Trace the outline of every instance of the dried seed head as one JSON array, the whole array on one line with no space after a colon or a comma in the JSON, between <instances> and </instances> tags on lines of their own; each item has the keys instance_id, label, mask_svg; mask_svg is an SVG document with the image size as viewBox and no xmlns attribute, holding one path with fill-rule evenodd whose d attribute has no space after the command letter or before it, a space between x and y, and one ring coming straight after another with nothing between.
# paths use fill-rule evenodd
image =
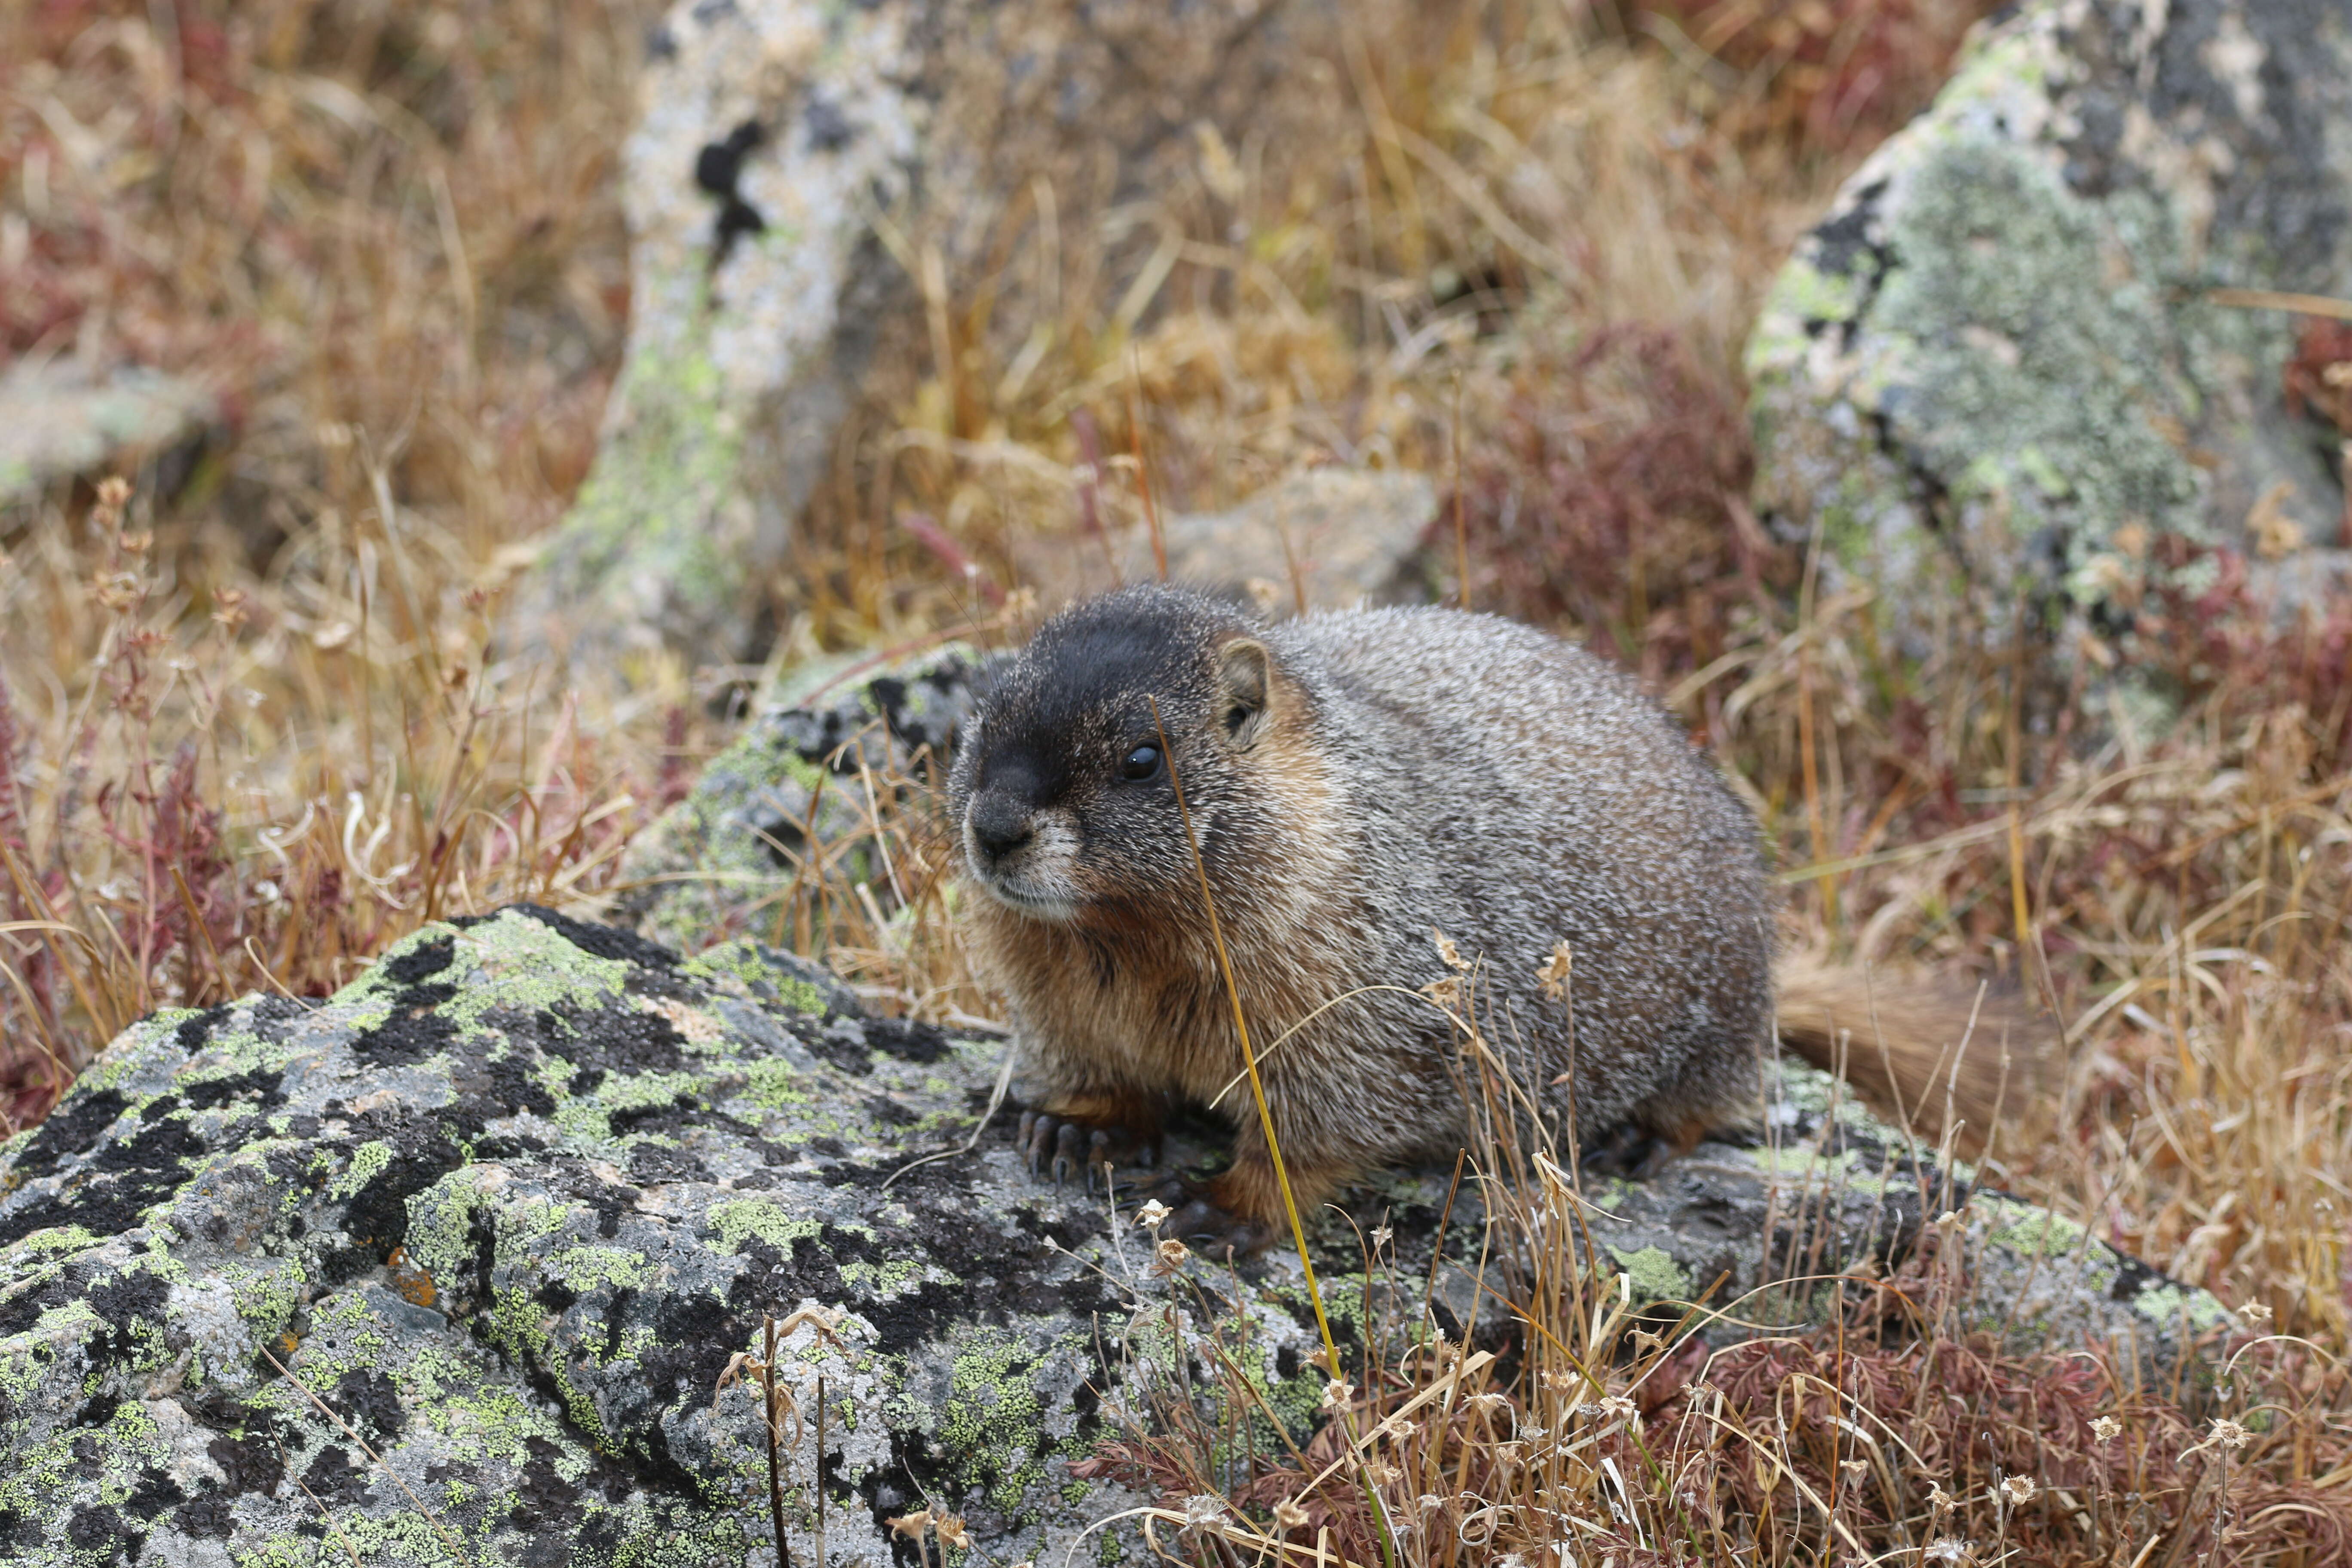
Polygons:
<instances>
[{"instance_id":1,"label":"dried seed head","mask_svg":"<svg viewBox=\"0 0 2352 1568\"><path fill-rule=\"evenodd\" d=\"M2091 1424L2092 1433L2095 1440L2102 1442L2110 1441L2119 1435L2122 1429L2121 1423L2112 1416L2103 1415L2094 1419Z\"/></svg>"},{"instance_id":2,"label":"dried seed head","mask_svg":"<svg viewBox=\"0 0 2352 1568\"><path fill-rule=\"evenodd\" d=\"M1956 1538L1942 1538L1932 1542L1925 1549L1924 1555L1927 1562L1963 1564L1973 1564L1975 1561L1969 1542Z\"/></svg>"},{"instance_id":3,"label":"dried seed head","mask_svg":"<svg viewBox=\"0 0 2352 1568\"><path fill-rule=\"evenodd\" d=\"M1279 1529L1288 1531L1305 1528L1311 1521L1308 1512L1293 1499L1285 1499L1276 1504L1274 1510L1275 1522Z\"/></svg>"},{"instance_id":4,"label":"dried seed head","mask_svg":"<svg viewBox=\"0 0 2352 1568\"><path fill-rule=\"evenodd\" d=\"M1568 998L1572 969L1572 956L1569 942L1563 939L1557 942L1550 958L1537 970L1537 977L1546 996L1555 1001L1564 1001Z\"/></svg>"},{"instance_id":5,"label":"dried seed head","mask_svg":"<svg viewBox=\"0 0 2352 1568\"><path fill-rule=\"evenodd\" d=\"M2272 1309L2265 1303L2249 1302L2240 1310L2242 1316L2250 1324L2260 1325L2270 1323L2273 1316Z\"/></svg>"},{"instance_id":6,"label":"dried seed head","mask_svg":"<svg viewBox=\"0 0 2352 1568\"><path fill-rule=\"evenodd\" d=\"M940 1541L945 1544L961 1549L968 1549L973 1544L961 1515L946 1515L935 1520L934 1528Z\"/></svg>"},{"instance_id":7,"label":"dried seed head","mask_svg":"<svg viewBox=\"0 0 2352 1568\"><path fill-rule=\"evenodd\" d=\"M1346 1408L1351 1403L1355 1390L1352 1384L1344 1379L1335 1378L1328 1383L1323 1393L1321 1403L1323 1408L1336 1410Z\"/></svg>"},{"instance_id":8,"label":"dried seed head","mask_svg":"<svg viewBox=\"0 0 2352 1568\"><path fill-rule=\"evenodd\" d=\"M1213 1494L1203 1493L1188 1496L1182 1504L1187 1528L1208 1528L1221 1525L1227 1519L1227 1508L1223 1499Z\"/></svg>"},{"instance_id":9,"label":"dried seed head","mask_svg":"<svg viewBox=\"0 0 2352 1568\"><path fill-rule=\"evenodd\" d=\"M1172 1237L1159 1240L1155 1248L1156 1259L1152 1271L1156 1275L1164 1277L1179 1272L1192 1254L1184 1243Z\"/></svg>"},{"instance_id":10,"label":"dried seed head","mask_svg":"<svg viewBox=\"0 0 2352 1568\"><path fill-rule=\"evenodd\" d=\"M2251 1441L2252 1434L2247 1428L2236 1420L2225 1417L2215 1417L2212 1422L2212 1428L2209 1440L2231 1450L2242 1449Z\"/></svg>"},{"instance_id":11,"label":"dried seed head","mask_svg":"<svg viewBox=\"0 0 2352 1568\"><path fill-rule=\"evenodd\" d=\"M1432 931L1437 952L1442 962L1449 968L1458 973L1466 973L1471 967L1469 962L1462 958L1454 943L1440 931L1433 926Z\"/></svg>"},{"instance_id":12,"label":"dried seed head","mask_svg":"<svg viewBox=\"0 0 2352 1568\"><path fill-rule=\"evenodd\" d=\"M2001 1481L1999 1490L2011 1506L2020 1506L2031 1502L2038 1491L2037 1485L2032 1478L2021 1474L2009 1476Z\"/></svg>"},{"instance_id":13,"label":"dried seed head","mask_svg":"<svg viewBox=\"0 0 2352 1568\"><path fill-rule=\"evenodd\" d=\"M1172 1212L1169 1205L1156 1199L1148 1201L1139 1207L1135 1215L1135 1222L1138 1226L1148 1228L1155 1227Z\"/></svg>"},{"instance_id":14,"label":"dried seed head","mask_svg":"<svg viewBox=\"0 0 2352 1568\"><path fill-rule=\"evenodd\" d=\"M933 1514L927 1509L904 1516L887 1518L885 1521L893 1533L919 1542L933 1521Z\"/></svg>"}]
</instances>

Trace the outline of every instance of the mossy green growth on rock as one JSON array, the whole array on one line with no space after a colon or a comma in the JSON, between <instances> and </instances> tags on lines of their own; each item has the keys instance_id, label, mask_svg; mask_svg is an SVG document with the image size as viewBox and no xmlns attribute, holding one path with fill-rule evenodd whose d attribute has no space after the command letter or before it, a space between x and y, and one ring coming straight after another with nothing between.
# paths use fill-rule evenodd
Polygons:
<instances>
[{"instance_id":1,"label":"mossy green growth on rock","mask_svg":"<svg viewBox=\"0 0 2352 1568\"><path fill-rule=\"evenodd\" d=\"M1775 280L1748 349L1761 510L1792 536L1819 532L1832 572L1872 585L1879 616L1909 652L1924 654L1958 605L1987 626L2127 639L2136 611L2151 594L2201 594L2218 579L2212 547L2256 559L2260 582L2290 604L2331 579L2323 545L2343 515L2343 477L2326 458L2337 436L2299 419L2280 399L2294 325L2287 314L2213 302L2218 287L2336 292L2352 270L2352 158L2330 131L2352 106L2352 25L2337 6L2295 0L2244 11L2224 0L2132 1L2100 9L2038 0L1979 36L1931 109L1873 153ZM2081 637L2055 642L2068 659Z\"/></svg>"},{"instance_id":2,"label":"mossy green growth on rock","mask_svg":"<svg viewBox=\"0 0 2352 1568\"><path fill-rule=\"evenodd\" d=\"M816 1384L824 1379L830 1546L884 1560L887 1520L926 1498L962 1514L990 1562L1066 1552L1092 1521L1135 1500L1069 1471L1123 1420L1172 1396L1260 1452L1309 1437L1321 1404L1314 1311L1286 1249L1233 1268L1197 1258L1166 1271L1124 1198L1116 1230L1099 1195L1032 1180L1003 1126L956 1153L994 1084L1002 1043L868 1015L803 963L745 948L697 966L626 932L521 906L424 929L318 1006L262 998L129 1032L39 1131L0 1155L0 1440L17 1466L0 1479L0 1548L12 1561L72 1563L110 1551L163 1563L265 1559L295 1541L314 1559L319 1497L353 1542L401 1561L454 1532L479 1563L612 1564L642 1557L733 1563L769 1550L762 1425L740 1377L770 1317L784 1328L774 1375L803 1419L785 1519L794 1553L814 1552ZM1644 1295L1738 1267L1723 1297L1752 1289L1772 1215L1824 1226L1789 1251L1829 1267L1903 1246L1940 1174L1910 1167L1894 1135L1789 1102L1763 1149L1706 1145L1655 1182L1628 1183L1605 1228L1615 1259ZM1375 1332L1393 1340L1506 1321L1470 1285L1481 1222L1463 1194L1431 1322L1420 1314L1445 1178L1391 1172L1308 1225L1344 1363ZM2065 1247L2017 1264L2039 1286L2096 1273L2096 1301L2003 1293L2077 1337L2117 1313L2155 1343L2202 1309L2089 1237L2064 1231ZM2027 1211L2007 1211L1972 1268L2005 1268ZM83 1462L91 1437L136 1458Z\"/></svg>"},{"instance_id":3,"label":"mossy green growth on rock","mask_svg":"<svg viewBox=\"0 0 2352 1568\"><path fill-rule=\"evenodd\" d=\"M614 392L611 428L572 508L541 552L534 589L539 601L602 632L619 626L657 637L739 621L747 591L753 518L742 492L743 411L730 405L721 372L691 331L668 343L640 343L628 357ZM708 331L708 307L697 318Z\"/></svg>"},{"instance_id":4,"label":"mossy green growth on rock","mask_svg":"<svg viewBox=\"0 0 2352 1568\"><path fill-rule=\"evenodd\" d=\"M882 1177L968 1125L993 1075L998 1049L915 1023L866 1017L845 989L804 963L746 946L695 967L627 933L526 908L425 927L322 1005L257 999L131 1030L42 1129L9 1147L0 1177L0 1440L13 1455L0 1511L9 1561L77 1563L100 1548L163 1563L316 1556L317 1496L362 1557L439 1562L449 1532L480 1563L734 1562L768 1529L756 1410L719 1387L732 1354L758 1344L762 1317L795 1314L789 1370L804 1409L827 1377L835 1545L887 1554L872 1499L906 1481L910 1435L988 1428L997 1458L976 1468L942 1444L914 1472L940 1494L976 1489L973 1520L993 1551L1032 1555L1078 1532L1090 1514L1061 1495L1102 1420L1088 1389L1116 1386L1084 1330L1110 1300L1076 1250L1097 1226L1083 1198L1032 1184L1005 1149L920 1171L884 1194ZM961 1367L937 1400L908 1402L910 1378ZM123 1462L92 1468L76 1446L113 1432ZM978 1522L987 1497L1020 1505L992 1526ZM813 1528L814 1495L801 1489L792 1528Z\"/></svg>"},{"instance_id":5,"label":"mossy green growth on rock","mask_svg":"<svg viewBox=\"0 0 2352 1568\"><path fill-rule=\"evenodd\" d=\"M846 900L864 921L867 900L888 917L898 900L874 841L876 809L904 820L931 809L960 725L971 710L982 658L970 647L950 644L878 669L848 665L825 684L761 715L707 768L691 792L633 844L624 861L616 917L646 935L689 952L740 935L776 938L811 919L821 947L827 910Z\"/></svg>"}]
</instances>

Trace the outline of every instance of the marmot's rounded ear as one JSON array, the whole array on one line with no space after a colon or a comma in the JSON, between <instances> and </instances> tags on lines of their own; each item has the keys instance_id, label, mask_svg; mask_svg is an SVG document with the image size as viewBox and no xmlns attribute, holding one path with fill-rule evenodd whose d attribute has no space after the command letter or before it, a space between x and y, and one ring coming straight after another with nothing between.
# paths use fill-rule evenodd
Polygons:
<instances>
[{"instance_id":1,"label":"marmot's rounded ear","mask_svg":"<svg viewBox=\"0 0 2352 1568\"><path fill-rule=\"evenodd\" d=\"M1218 652L1217 682L1220 700L1219 727L1237 750L1250 746L1264 730L1275 690L1270 652L1258 639L1244 637L1226 643Z\"/></svg>"}]
</instances>

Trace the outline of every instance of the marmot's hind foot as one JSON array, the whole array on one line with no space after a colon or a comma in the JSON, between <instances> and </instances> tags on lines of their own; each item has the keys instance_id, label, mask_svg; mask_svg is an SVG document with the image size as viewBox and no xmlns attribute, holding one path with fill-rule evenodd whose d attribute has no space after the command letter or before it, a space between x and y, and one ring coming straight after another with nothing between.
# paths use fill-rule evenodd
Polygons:
<instances>
[{"instance_id":1,"label":"marmot's hind foot","mask_svg":"<svg viewBox=\"0 0 2352 1568\"><path fill-rule=\"evenodd\" d=\"M1706 1132L1704 1121L1686 1118L1683 1124L1668 1134L1630 1121L1618 1125L1581 1148L1579 1164L1580 1173L1643 1181L1656 1176L1667 1163L1691 1151Z\"/></svg>"},{"instance_id":2,"label":"marmot's hind foot","mask_svg":"<svg viewBox=\"0 0 2352 1568\"><path fill-rule=\"evenodd\" d=\"M1220 1260L1255 1256L1275 1240L1278 1233L1272 1222L1238 1214L1218 1202L1216 1184L1171 1174L1157 1184L1149 1195L1171 1205L1173 1211L1161 1220L1156 1231L1160 1237L1177 1239L1199 1253Z\"/></svg>"},{"instance_id":3,"label":"marmot's hind foot","mask_svg":"<svg viewBox=\"0 0 2352 1568\"><path fill-rule=\"evenodd\" d=\"M1016 1131L1016 1147L1021 1149L1027 1171L1034 1177L1050 1176L1057 1187L1074 1172L1081 1173L1090 1194L1095 1189L1096 1172L1102 1167L1127 1164L1156 1165L1160 1158L1157 1126L1133 1130L1122 1121L1107 1123L1083 1117L1043 1110L1025 1110L1022 1114Z\"/></svg>"}]
</instances>

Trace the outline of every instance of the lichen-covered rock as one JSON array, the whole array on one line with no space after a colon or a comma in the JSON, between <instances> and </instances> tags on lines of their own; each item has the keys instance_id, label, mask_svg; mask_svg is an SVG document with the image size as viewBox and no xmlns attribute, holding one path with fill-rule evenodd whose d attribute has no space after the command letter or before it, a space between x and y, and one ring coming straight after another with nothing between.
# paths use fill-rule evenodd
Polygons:
<instances>
[{"instance_id":1,"label":"lichen-covered rock","mask_svg":"<svg viewBox=\"0 0 2352 1568\"><path fill-rule=\"evenodd\" d=\"M425 927L323 1005L266 998L146 1020L114 1043L46 1123L0 1149L0 1561L28 1563L692 1563L773 1562L761 1412L730 1368L760 1346L763 1315L784 1321L782 1498L794 1560L823 1562L914 1564L917 1545L888 1522L928 1509L961 1517L981 1562L1141 1555L1131 1533L1085 1531L1136 1500L1068 1468L1152 1401L1213 1392L1212 1334L1258 1396L1212 1422L1279 1420L1304 1442L1323 1393L1301 1270L1281 1251L1233 1271L1194 1260L1165 1274L1125 1202L1032 1182L1001 1128L969 1152L907 1170L911 1159L963 1143L996 1082L1002 1042L860 1015L806 963L740 942L685 961L630 935L527 907ZM1639 1302L1754 1302L1756 1287L1896 1253L1936 1204L1938 1178L1811 1079L1792 1076L1771 1140L1748 1151L1708 1144L1661 1182L1600 1192L1588 1228ZM2177 1336L2219 1309L2131 1269L2080 1231L2023 1210L1986 1210L1974 1297L2028 1333ZM1446 1183L1412 1172L1387 1175L1313 1220L1326 1296L1343 1332L1415 1322ZM1435 1328L1462 1334L1477 1299L1481 1214L1469 1192L1454 1206ZM1391 1260L1365 1279L1361 1237L1383 1218L1396 1230Z\"/></svg>"},{"instance_id":2,"label":"lichen-covered rock","mask_svg":"<svg viewBox=\"0 0 2352 1568\"><path fill-rule=\"evenodd\" d=\"M787 1516L799 1562L815 1561L816 1382L826 1380L822 1468L832 1561L914 1561L885 1521L930 1506L961 1516L989 1562L1059 1552L1122 1495L1067 1473L1116 1416L1136 1332L1171 1345L1166 1313L1195 1300L1186 1281L1150 1275L1149 1238L1113 1237L1103 1199L1031 1182L1002 1137L974 1154L890 1174L968 1133L996 1078L1001 1043L859 1015L809 965L742 943L686 962L625 933L526 908L425 928L323 1005L268 999L149 1019L115 1042L48 1121L0 1149L0 1560L15 1563L309 1563L354 1548L364 1562L559 1563L772 1562L759 1409L739 1386L719 1391L731 1357L758 1348L762 1315L810 1311L786 1339L779 1381L796 1408L784 1462ZM1291 1266L1271 1259L1245 1307L1259 1382L1304 1437L1321 1387L1300 1361L1315 1342Z\"/></svg>"},{"instance_id":3,"label":"lichen-covered rock","mask_svg":"<svg viewBox=\"0 0 2352 1568\"><path fill-rule=\"evenodd\" d=\"M1830 1076L1791 1060L1777 1065L1763 1136L1748 1143L1707 1142L1648 1181L1615 1181L1590 1189L1593 1244L1628 1275L1634 1298L1669 1303L1701 1300L1729 1319L1704 1330L1718 1344L1748 1336L1759 1323L1822 1321L1838 1275L1877 1272L1908 1254L1926 1225L1938 1229L1951 1305L1964 1329L1994 1332L2012 1351L2109 1345L2126 1362L2169 1376L2184 1357L2235 1326L2225 1307L2207 1291L2179 1285L2048 1209L1972 1183L1968 1167L1942 1168L1934 1154L1874 1118Z\"/></svg>"},{"instance_id":4,"label":"lichen-covered rock","mask_svg":"<svg viewBox=\"0 0 2352 1568\"><path fill-rule=\"evenodd\" d=\"M111 465L165 452L191 440L221 417L219 401L209 389L185 378L132 366L97 375L69 361L20 361L0 374L0 504L27 497L49 482L79 475L95 476Z\"/></svg>"},{"instance_id":5,"label":"lichen-covered rock","mask_svg":"<svg viewBox=\"0 0 2352 1568\"><path fill-rule=\"evenodd\" d=\"M793 922L788 895L816 908L866 882L876 907L887 914L898 903L877 854L877 833L923 810L933 786L943 780L958 727L971 712L988 659L972 649L950 647L879 668L832 668L803 679L707 766L690 792L632 845L622 864L612 917L651 939L689 952L741 934L775 936Z\"/></svg>"},{"instance_id":6,"label":"lichen-covered rock","mask_svg":"<svg viewBox=\"0 0 2352 1568\"><path fill-rule=\"evenodd\" d=\"M2348 557L2332 549L2346 513L2342 433L2287 411L2281 376L2294 334L2290 315L2213 301L2217 286L2352 296L2351 12L2331 0L2040 0L1978 36L1932 109L1878 149L1778 278L1748 349L1762 506L1797 536L1820 529L1830 565L1874 584L1887 619L1916 652L1964 595L1998 626L2022 604L2039 617L2101 634L2121 628L2151 587L2201 588L2215 563L2168 540L2235 550L2290 599L2336 577Z\"/></svg>"},{"instance_id":7,"label":"lichen-covered rock","mask_svg":"<svg viewBox=\"0 0 2352 1568\"><path fill-rule=\"evenodd\" d=\"M1188 179L1204 129L1243 146L1244 130L1276 142L1341 100L1339 73L1320 68L1349 11L1327 0L1234 0L1208 6L1140 0L681 0L652 34L638 127L625 148L625 195L632 236L631 340L595 466L518 609L524 634L605 647L664 639L704 658L732 658L747 637L751 595L782 559L790 526L834 454L837 428L889 344L929 353L925 287L954 300L986 268L998 331L1052 331L1059 307L1025 299L1032 268L1006 269L995 247L1087 232L1102 260L1091 280L1107 316L1152 268L1162 238L1150 224L1103 233L1098 219L1136 193Z\"/></svg>"}]
</instances>

